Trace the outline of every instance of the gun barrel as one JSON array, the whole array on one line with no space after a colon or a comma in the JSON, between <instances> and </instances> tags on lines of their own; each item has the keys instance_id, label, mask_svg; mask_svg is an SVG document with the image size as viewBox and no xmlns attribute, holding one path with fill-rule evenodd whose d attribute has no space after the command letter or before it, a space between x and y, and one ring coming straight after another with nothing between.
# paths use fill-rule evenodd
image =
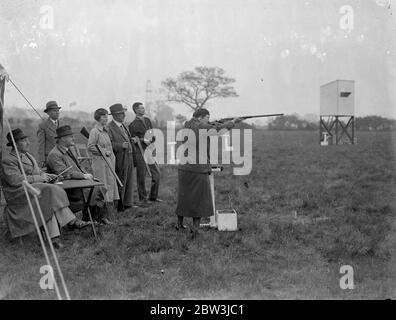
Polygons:
<instances>
[{"instance_id":1,"label":"gun barrel","mask_svg":"<svg viewBox=\"0 0 396 320\"><path fill-rule=\"evenodd\" d=\"M112 167L103 151L100 147L100 146L96 144L95 146L97 150L103 159L114 177L121 188L123 188L123 185L121 181ZM83 127L80 132L85 138L89 139L89 134L88 130L84 127Z\"/></svg>"},{"instance_id":2,"label":"gun barrel","mask_svg":"<svg viewBox=\"0 0 396 320\"><path fill-rule=\"evenodd\" d=\"M121 188L125 187L123 185L123 184L114 170L100 146L97 143L95 146L97 150L98 151L105 162L109 169L112 174Z\"/></svg>"},{"instance_id":3,"label":"gun barrel","mask_svg":"<svg viewBox=\"0 0 396 320\"><path fill-rule=\"evenodd\" d=\"M138 137L137 138L137 143L139 151L140 152L142 157L145 164L146 170L149 176L152 177L151 171L150 168L144 158L144 151L140 141ZM131 142L132 144L132 141Z\"/></svg>"},{"instance_id":4,"label":"gun barrel","mask_svg":"<svg viewBox=\"0 0 396 320\"><path fill-rule=\"evenodd\" d=\"M257 115L251 116L233 117L223 118L218 121L221 122L230 121L236 118L241 118L245 120L249 119L258 118L269 117L284 116L284 114L267 114L265 115Z\"/></svg>"}]
</instances>

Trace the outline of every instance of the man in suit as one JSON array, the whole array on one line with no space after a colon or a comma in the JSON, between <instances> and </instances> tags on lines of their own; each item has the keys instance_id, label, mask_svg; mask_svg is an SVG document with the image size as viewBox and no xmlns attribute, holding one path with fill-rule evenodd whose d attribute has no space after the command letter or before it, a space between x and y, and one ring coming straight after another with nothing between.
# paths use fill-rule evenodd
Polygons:
<instances>
[{"instance_id":1,"label":"man in suit","mask_svg":"<svg viewBox=\"0 0 396 320\"><path fill-rule=\"evenodd\" d=\"M47 162L48 169L53 173L60 174L70 167L72 168L63 174L63 175L66 180L93 180L94 178L91 174L86 172L79 163L73 148L75 144L72 130L70 126L67 125L59 127L56 131L56 137L57 141L55 146L48 155ZM106 225L108 224L112 224L108 219L108 209L105 202L103 191L99 188L95 188L89 204L92 218L98 222ZM68 190L67 192L71 205L72 211L80 211L83 206L83 201L81 191L73 189L75 190ZM83 220L88 221L89 219L88 213L84 210L83 215Z\"/></svg>"},{"instance_id":2,"label":"man in suit","mask_svg":"<svg viewBox=\"0 0 396 320\"><path fill-rule=\"evenodd\" d=\"M40 167L43 168L46 166L46 162L49 152L55 147L56 143L55 139L56 133L56 129L62 125L59 122L60 108L56 101L49 101L46 105L44 112L48 114L48 119L43 121L39 126L37 133L38 141L38 158Z\"/></svg>"},{"instance_id":3,"label":"man in suit","mask_svg":"<svg viewBox=\"0 0 396 320\"><path fill-rule=\"evenodd\" d=\"M154 136L150 140L145 137L147 131L149 131L153 128L151 121L148 117L145 117L145 108L141 102L134 103L132 108L136 115L135 119L129 126L129 130L132 136L140 140L143 150L145 150L149 145L155 141ZM137 180L139 199L141 201L147 201L147 193L145 183L146 167L145 160L141 152L138 149L135 155L135 160ZM158 199L158 194L160 179L160 171L157 163L152 164L148 164L151 174L151 179L152 177L150 194L148 200L154 202L162 202L162 200ZM135 146L136 150L139 147Z\"/></svg>"},{"instance_id":4,"label":"man in suit","mask_svg":"<svg viewBox=\"0 0 396 320\"><path fill-rule=\"evenodd\" d=\"M108 132L111 140L114 153L116 158L115 171L123 184L123 188L119 188L120 198L118 205L118 211L123 211L133 206L133 154L134 150L132 141L136 141L131 136L127 128L124 123L126 115L125 114L126 108L124 108L122 104L115 104L110 107L110 115L112 115L113 119L108 125Z\"/></svg>"}]
</instances>

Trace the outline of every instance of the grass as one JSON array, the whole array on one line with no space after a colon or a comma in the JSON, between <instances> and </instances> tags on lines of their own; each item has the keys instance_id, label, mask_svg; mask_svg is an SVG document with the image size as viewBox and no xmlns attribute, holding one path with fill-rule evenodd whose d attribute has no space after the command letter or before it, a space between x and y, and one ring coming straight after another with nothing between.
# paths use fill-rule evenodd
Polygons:
<instances>
[{"instance_id":1,"label":"grass","mask_svg":"<svg viewBox=\"0 0 396 320\"><path fill-rule=\"evenodd\" d=\"M162 177L160 195L167 203L117 215L119 227L100 227L100 241L95 242L89 230L78 232L64 232L63 237L66 248L58 253L60 261L72 299L336 299L380 299L396 297L394 263L395 259L395 172L393 146L396 136L391 133L358 133L358 145L323 147L317 146L317 134L310 132L278 132L256 131L254 135L253 171L250 176L231 176L231 167L216 176L216 200L219 208L229 208L229 195L238 214L239 232L224 233L213 230L203 230L199 238L191 242L188 233L174 231L177 181L177 169L169 166L161 168ZM38 285L40 277L39 268L46 263L34 235L22 245L3 236L0 241L0 299L55 299L55 293L41 290ZM355 289L344 291L339 286L341 265L352 265L355 273ZM5 225L0 221L0 235L5 233Z\"/></svg>"}]
</instances>

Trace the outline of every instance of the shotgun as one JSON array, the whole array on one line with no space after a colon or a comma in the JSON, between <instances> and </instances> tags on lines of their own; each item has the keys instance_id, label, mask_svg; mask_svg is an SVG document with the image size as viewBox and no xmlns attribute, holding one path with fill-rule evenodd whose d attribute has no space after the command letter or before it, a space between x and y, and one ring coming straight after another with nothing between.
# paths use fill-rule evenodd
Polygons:
<instances>
[{"instance_id":1,"label":"shotgun","mask_svg":"<svg viewBox=\"0 0 396 320\"><path fill-rule=\"evenodd\" d=\"M139 138L140 137L135 137L137 141L136 143L137 143L139 149L142 156L143 161L144 161L147 172L150 177L152 177L152 176L149 166L145 160L144 157L144 151L142 147L141 142ZM131 142L132 144L132 141Z\"/></svg>"},{"instance_id":2,"label":"shotgun","mask_svg":"<svg viewBox=\"0 0 396 320\"><path fill-rule=\"evenodd\" d=\"M233 117L229 117L220 119L210 123L223 123L229 121L230 121L236 118L240 118L244 120L257 118L272 117L280 116L284 116L284 114L268 114L264 115L259 115L251 116Z\"/></svg>"},{"instance_id":3,"label":"shotgun","mask_svg":"<svg viewBox=\"0 0 396 320\"><path fill-rule=\"evenodd\" d=\"M130 142L133 146L133 143L134 145L133 138L135 138L137 142L135 143L137 144L143 160L145 164L146 170L150 178L152 177L151 171L149 166L145 160L144 157L144 152L143 148L141 144L141 142L138 136L132 137L130 131L126 128L125 128L129 138ZM153 143L153 140L152 141Z\"/></svg>"}]
</instances>

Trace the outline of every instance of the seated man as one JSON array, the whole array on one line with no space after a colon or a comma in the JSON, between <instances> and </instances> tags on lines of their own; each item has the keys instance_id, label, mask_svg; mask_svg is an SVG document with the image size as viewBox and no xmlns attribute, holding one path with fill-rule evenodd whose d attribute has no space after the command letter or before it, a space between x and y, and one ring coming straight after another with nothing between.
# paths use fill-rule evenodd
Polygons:
<instances>
[{"instance_id":1,"label":"seated man","mask_svg":"<svg viewBox=\"0 0 396 320\"><path fill-rule=\"evenodd\" d=\"M82 180L94 180L93 176L85 171L80 165L76 156L70 147L75 146L73 134L71 127L67 125L59 127L56 131L57 135L56 137L57 144L50 152L47 159L47 165L50 172L57 174L64 172L67 168L72 167L70 170L66 171L63 175L65 179ZM95 188L89 204L91 213L93 219L103 224L113 224L107 219L108 212L103 193L106 189L102 188ZM82 210L84 205L81 191L76 189L67 191L72 210L75 212ZM83 221L89 221L89 217L87 212L83 210ZM89 191L90 190L86 190L86 198Z\"/></svg>"},{"instance_id":2,"label":"seated man","mask_svg":"<svg viewBox=\"0 0 396 320\"><path fill-rule=\"evenodd\" d=\"M23 133L21 129L15 129L12 132L28 182L41 191L39 201L48 230L55 248L61 248L63 246L59 239L60 235L58 224L62 227L66 225L72 228L82 228L90 224L76 218L69 208L69 202L65 192L61 187L47 183L57 177L41 171L35 159L28 151L30 143L28 137ZM25 180L18 160L16 151L13 146L11 135L8 132L7 136L8 142L7 146L11 146L13 150L7 155L3 155L1 170L1 179L3 187L3 191L7 204L4 211L5 215L5 219L12 237L14 238L23 236L35 231L34 221L28 205L28 201L22 183ZM41 220L38 213L35 209L36 218L39 225L42 226ZM30 196L32 203L34 202L32 196ZM33 203L33 208L37 207Z\"/></svg>"}]
</instances>

